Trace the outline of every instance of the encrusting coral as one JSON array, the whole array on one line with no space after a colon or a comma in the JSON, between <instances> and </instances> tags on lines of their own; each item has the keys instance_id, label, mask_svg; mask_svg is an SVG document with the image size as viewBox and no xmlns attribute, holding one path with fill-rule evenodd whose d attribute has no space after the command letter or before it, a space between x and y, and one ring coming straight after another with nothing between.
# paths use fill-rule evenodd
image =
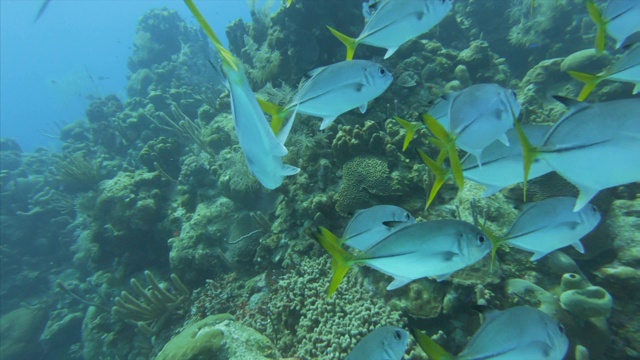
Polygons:
<instances>
[{"instance_id":1,"label":"encrusting coral","mask_svg":"<svg viewBox=\"0 0 640 360\"><path fill-rule=\"evenodd\" d=\"M389 170L386 162L380 158L370 157L357 157L346 163L343 167L343 182L336 197L337 200L335 208L341 214L346 216L359 209L363 209L371 206L376 203L375 199L394 194L393 183L389 174Z\"/></svg>"}]
</instances>

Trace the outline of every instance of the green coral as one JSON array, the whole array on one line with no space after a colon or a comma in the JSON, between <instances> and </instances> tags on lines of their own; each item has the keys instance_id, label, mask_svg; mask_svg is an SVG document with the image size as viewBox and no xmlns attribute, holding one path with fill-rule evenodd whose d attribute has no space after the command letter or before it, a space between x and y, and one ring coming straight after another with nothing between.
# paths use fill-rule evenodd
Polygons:
<instances>
[{"instance_id":1,"label":"green coral","mask_svg":"<svg viewBox=\"0 0 640 360\"><path fill-rule=\"evenodd\" d=\"M340 214L347 216L359 209L367 208L375 204L379 197L387 196L393 194L393 184L387 164L382 158L370 157L358 157L346 163L343 167L343 182L336 197L337 201L335 207Z\"/></svg>"}]
</instances>

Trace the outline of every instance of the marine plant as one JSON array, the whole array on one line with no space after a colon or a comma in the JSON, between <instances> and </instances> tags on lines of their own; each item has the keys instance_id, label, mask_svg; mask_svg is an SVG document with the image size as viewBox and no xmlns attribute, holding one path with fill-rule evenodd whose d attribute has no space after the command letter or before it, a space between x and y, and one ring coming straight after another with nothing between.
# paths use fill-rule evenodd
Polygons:
<instances>
[{"instance_id":1,"label":"marine plant","mask_svg":"<svg viewBox=\"0 0 640 360\"><path fill-rule=\"evenodd\" d=\"M208 144L203 134L203 129L199 122L193 120L183 113L175 103L172 103L171 108L173 116L173 119L162 112L158 112L151 116L147 115L157 126L171 131L179 137L183 141L187 143L194 143L205 153L212 158L216 156L215 152Z\"/></svg>"},{"instance_id":2,"label":"marine plant","mask_svg":"<svg viewBox=\"0 0 640 360\"><path fill-rule=\"evenodd\" d=\"M93 162L86 159L83 153L75 153L71 155L61 156L55 159L53 164L54 176L56 178L63 183L81 188L81 190L88 190L93 188L97 185L101 178L101 161Z\"/></svg>"},{"instance_id":3,"label":"marine plant","mask_svg":"<svg viewBox=\"0 0 640 360\"><path fill-rule=\"evenodd\" d=\"M277 74L282 58L282 56L279 51L271 49L265 41L260 47L249 37L245 35L245 41L246 47L242 50L251 56L252 62L251 66L247 66L247 75L256 85L261 86L271 79Z\"/></svg>"},{"instance_id":4,"label":"marine plant","mask_svg":"<svg viewBox=\"0 0 640 360\"><path fill-rule=\"evenodd\" d=\"M170 276L175 290L169 291L160 285L149 270L144 272L146 279L150 286L146 289L142 287L138 281L134 278L130 280L130 285L139 298L134 298L128 291L122 291L120 296L115 299L116 304L112 309L113 315L121 317L126 321L136 326L142 332L150 336L156 335L165 326L168 319L174 314L186 305L187 300L190 298L191 293L182 282L174 273Z\"/></svg>"}]
</instances>

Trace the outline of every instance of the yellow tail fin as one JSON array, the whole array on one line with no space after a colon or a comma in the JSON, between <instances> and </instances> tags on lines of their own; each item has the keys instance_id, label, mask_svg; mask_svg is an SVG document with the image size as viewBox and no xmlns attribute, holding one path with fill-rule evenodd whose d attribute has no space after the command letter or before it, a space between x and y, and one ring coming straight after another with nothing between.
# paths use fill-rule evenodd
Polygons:
<instances>
[{"instance_id":1,"label":"yellow tail fin","mask_svg":"<svg viewBox=\"0 0 640 360\"><path fill-rule=\"evenodd\" d=\"M283 126L285 121L286 111L284 111L284 107L278 105L262 99L258 98L257 99L260 106L263 111L271 116L272 120L270 124L271 128L275 135L279 134Z\"/></svg>"},{"instance_id":2,"label":"yellow tail fin","mask_svg":"<svg viewBox=\"0 0 640 360\"><path fill-rule=\"evenodd\" d=\"M412 328L411 332L414 338L419 345L422 350L429 356L429 359L438 360L453 360L456 358L448 352L432 339L420 331L416 329Z\"/></svg>"},{"instance_id":3,"label":"yellow tail fin","mask_svg":"<svg viewBox=\"0 0 640 360\"><path fill-rule=\"evenodd\" d=\"M568 71L568 74L575 79L585 84L579 95L577 99L579 101L584 101L596 87L599 83L604 77L596 75L593 75L575 71Z\"/></svg>"},{"instance_id":4,"label":"yellow tail fin","mask_svg":"<svg viewBox=\"0 0 640 360\"><path fill-rule=\"evenodd\" d=\"M500 245L504 243L505 239L496 235L495 233L481 223L478 223L479 228L485 233L491 242L492 244L491 259L490 270L492 271L495 260L496 253Z\"/></svg>"},{"instance_id":5,"label":"yellow tail fin","mask_svg":"<svg viewBox=\"0 0 640 360\"><path fill-rule=\"evenodd\" d=\"M442 150L448 154L452 173L457 186L462 189L464 185L464 177L461 162L457 152L455 138L432 116L428 114L424 114L424 120L430 130L439 141Z\"/></svg>"},{"instance_id":6,"label":"yellow tail fin","mask_svg":"<svg viewBox=\"0 0 640 360\"><path fill-rule=\"evenodd\" d=\"M419 124L410 122L401 118L397 116L394 116L394 118L407 132L405 136L403 147L403 151L405 151L413 139L417 130L420 126Z\"/></svg>"},{"instance_id":7,"label":"yellow tail fin","mask_svg":"<svg viewBox=\"0 0 640 360\"><path fill-rule=\"evenodd\" d=\"M327 297L329 297L335 292L354 262L354 255L353 255L341 247L342 241L327 229L323 227L319 227L314 233L313 236L332 257L332 279L328 290Z\"/></svg>"},{"instance_id":8,"label":"yellow tail fin","mask_svg":"<svg viewBox=\"0 0 640 360\"><path fill-rule=\"evenodd\" d=\"M236 58L225 48L220 40L192 0L184 0L186 4L200 25L211 40L221 57L224 63L235 71L239 71L239 60Z\"/></svg>"},{"instance_id":9,"label":"yellow tail fin","mask_svg":"<svg viewBox=\"0 0 640 360\"><path fill-rule=\"evenodd\" d=\"M587 0L586 5L589 15L596 25L597 26L597 30L595 46L597 52L601 52L605 49L606 35L606 30L608 22L603 18L602 13L593 0Z\"/></svg>"},{"instance_id":10,"label":"yellow tail fin","mask_svg":"<svg viewBox=\"0 0 640 360\"><path fill-rule=\"evenodd\" d=\"M348 36L343 34L329 26L326 27L331 31L331 33L339 39L347 48L347 55L346 60L352 60L354 56L356 48L357 48L358 44L357 40Z\"/></svg>"},{"instance_id":11,"label":"yellow tail fin","mask_svg":"<svg viewBox=\"0 0 640 360\"><path fill-rule=\"evenodd\" d=\"M446 180L449 174L448 170L442 166L442 161L435 161L427 156L425 153L418 149L418 152L423 161L435 175L435 179L428 199L425 207L425 211L429 207L432 202L440 189Z\"/></svg>"},{"instance_id":12,"label":"yellow tail fin","mask_svg":"<svg viewBox=\"0 0 640 360\"><path fill-rule=\"evenodd\" d=\"M538 155L538 150L529 140L523 130L520 122L516 121L514 124L517 131L521 144L523 152L524 174L523 199L526 203L527 184L530 171L532 165Z\"/></svg>"}]
</instances>

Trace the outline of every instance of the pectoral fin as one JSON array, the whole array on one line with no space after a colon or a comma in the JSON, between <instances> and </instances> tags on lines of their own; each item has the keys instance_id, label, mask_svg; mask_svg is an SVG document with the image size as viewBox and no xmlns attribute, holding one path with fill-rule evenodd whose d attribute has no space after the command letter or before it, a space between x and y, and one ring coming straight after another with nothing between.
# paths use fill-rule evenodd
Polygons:
<instances>
[{"instance_id":1,"label":"pectoral fin","mask_svg":"<svg viewBox=\"0 0 640 360\"><path fill-rule=\"evenodd\" d=\"M447 274L443 274L435 276L435 279L439 282L443 281L447 279L451 276L452 273L445 273Z\"/></svg>"},{"instance_id":2,"label":"pectoral fin","mask_svg":"<svg viewBox=\"0 0 640 360\"><path fill-rule=\"evenodd\" d=\"M579 252L583 254L585 253L585 250L581 242L579 241L577 241L571 244L571 246Z\"/></svg>"},{"instance_id":3,"label":"pectoral fin","mask_svg":"<svg viewBox=\"0 0 640 360\"><path fill-rule=\"evenodd\" d=\"M367 103L365 103L359 106L359 109L361 113L365 113L367 109L368 105L368 101Z\"/></svg>"},{"instance_id":4,"label":"pectoral fin","mask_svg":"<svg viewBox=\"0 0 640 360\"><path fill-rule=\"evenodd\" d=\"M332 116L323 118L320 128L320 130L323 130L329 126L334 122L336 118L335 116Z\"/></svg>"},{"instance_id":5,"label":"pectoral fin","mask_svg":"<svg viewBox=\"0 0 640 360\"><path fill-rule=\"evenodd\" d=\"M299 168L290 165L284 164L283 165L283 175L285 176L289 176L297 174L300 170Z\"/></svg>"},{"instance_id":6,"label":"pectoral fin","mask_svg":"<svg viewBox=\"0 0 640 360\"><path fill-rule=\"evenodd\" d=\"M579 195L575 205L573 211L576 212L582 209L599 191L599 189L594 189L590 187L583 185L575 184L574 184L579 190Z\"/></svg>"},{"instance_id":7,"label":"pectoral fin","mask_svg":"<svg viewBox=\"0 0 640 360\"><path fill-rule=\"evenodd\" d=\"M398 277L396 277L393 282L392 282L388 285L387 290L394 290L403 286L404 286L412 281L413 279Z\"/></svg>"}]
</instances>

